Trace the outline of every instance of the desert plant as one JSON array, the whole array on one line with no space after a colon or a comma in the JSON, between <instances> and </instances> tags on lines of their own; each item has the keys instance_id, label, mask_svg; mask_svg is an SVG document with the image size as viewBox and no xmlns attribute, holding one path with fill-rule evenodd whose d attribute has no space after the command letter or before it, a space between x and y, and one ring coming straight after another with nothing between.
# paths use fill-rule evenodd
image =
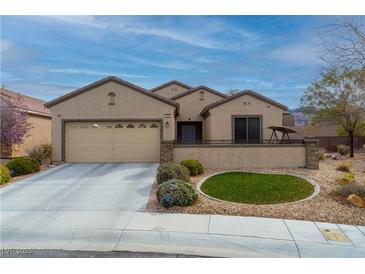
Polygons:
<instances>
[{"instance_id":1,"label":"desert plant","mask_svg":"<svg viewBox=\"0 0 365 274\"><path fill-rule=\"evenodd\" d=\"M38 162L34 159L29 157L18 157L20 158L16 158L9 161L6 166L9 170L12 177L24 175L29 174L40 171L40 166Z\"/></svg>"},{"instance_id":2,"label":"desert plant","mask_svg":"<svg viewBox=\"0 0 365 274\"><path fill-rule=\"evenodd\" d=\"M350 172L350 167L353 165L349 162L344 162L342 163L338 166L337 166L336 170L343 172Z\"/></svg>"},{"instance_id":3,"label":"desert plant","mask_svg":"<svg viewBox=\"0 0 365 274\"><path fill-rule=\"evenodd\" d=\"M353 194L360 195L358 196L365 197L365 186L353 183L351 183L344 186L339 187L336 191L337 194L346 198L350 195Z\"/></svg>"},{"instance_id":4,"label":"desert plant","mask_svg":"<svg viewBox=\"0 0 365 274\"><path fill-rule=\"evenodd\" d=\"M171 162L169 163L162 163L158 169L157 174L157 184L161 184L172 179L179 179L188 182L190 182L190 173L188 169L181 165L176 163Z\"/></svg>"},{"instance_id":5,"label":"desert plant","mask_svg":"<svg viewBox=\"0 0 365 274\"><path fill-rule=\"evenodd\" d=\"M345 155L349 154L350 150L349 146L345 145L338 145L337 148L337 152L342 156L347 156Z\"/></svg>"},{"instance_id":6,"label":"desert plant","mask_svg":"<svg viewBox=\"0 0 365 274\"><path fill-rule=\"evenodd\" d=\"M347 185L351 183L351 180L347 179L349 178L343 177L341 178L340 178L337 180L338 184L342 185L343 186Z\"/></svg>"},{"instance_id":7,"label":"desert plant","mask_svg":"<svg viewBox=\"0 0 365 274\"><path fill-rule=\"evenodd\" d=\"M325 157L324 153L320 153L319 156L319 161L323 161L325 158Z\"/></svg>"},{"instance_id":8,"label":"desert plant","mask_svg":"<svg viewBox=\"0 0 365 274\"><path fill-rule=\"evenodd\" d=\"M50 159L52 155L52 148L51 144L42 144L41 146L43 150L43 160L48 159Z\"/></svg>"},{"instance_id":9,"label":"desert plant","mask_svg":"<svg viewBox=\"0 0 365 274\"><path fill-rule=\"evenodd\" d=\"M355 174L351 172L347 173L346 173L344 177L345 178L349 180L350 181L355 181Z\"/></svg>"},{"instance_id":10,"label":"desert plant","mask_svg":"<svg viewBox=\"0 0 365 274\"><path fill-rule=\"evenodd\" d=\"M194 176L199 175L203 173L203 167L200 161L196 160L185 160L179 163L185 167L189 170L191 175Z\"/></svg>"},{"instance_id":11,"label":"desert plant","mask_svg":"<svg viewBox=\"0 0 365 274\"><path fill-rule=\"evenodd\" d=\"M38 164L42 164L43 155L41 146L37 146L39 147L34 147L30 153L29 152L29 157L30 157L38 162Z\"/></svg>"},{"instance_id":12,"label":"desert plant","mask_svg":"<svg viewBox=\"0 0 365 274\"><path fill-rule=\"evenodd\" d=\"M157 198L161 205L165 207L174 206L186 206L194 204L198 196L194 188L191 184L182 180L175 179L162 183L158 188L156 194L157 194ZM167 195L169 198L166 203L166 199Z\"/></svg>"},{"instance_id":13,"label":"desert plant","mask_svg":"<svg viewBox=\"0 0 365 274\"><path fill-rule=\"evenodd\" d=\"M51 158L51 154L52 150L51 145L47 144L43 144L39 146L34 148L33 149L29 155L30 157L34 159L41 165L43 162L43 161Z\"/></svg>"},{"instance_id":14,"label":"desert plant","mask_svg":"<svg viewBox=\"0 0 365 274\"><path fill-rule=\"evenodd\" d=\"M1 165L0 168L0 185L1 185L10 181L11 178L10 175L9 169L5 166Z\"/></svg>"}]
</instances>

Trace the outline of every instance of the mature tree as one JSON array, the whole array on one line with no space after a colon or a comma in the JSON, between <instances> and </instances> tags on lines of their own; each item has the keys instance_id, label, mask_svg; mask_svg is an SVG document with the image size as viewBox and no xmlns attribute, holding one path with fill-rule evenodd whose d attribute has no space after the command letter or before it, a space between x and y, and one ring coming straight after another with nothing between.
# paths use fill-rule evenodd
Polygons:
<instances>
[{"instance_id":1,"label":"mature tree","mask_svg":"<svg viewBox=\"0 0 365 274\"><path fill-rule=\"evenodd\" d=\"M365 112L365 69L351 70L346 70L339 72L335 69L332 69L326 73L323 73L321 79L311 84L301 99L301 103L305 113L312 116L311 123L316 124L330 124L342 127L349 136L350 150L350 156L353 157L353 140L354 132L356 131L360 121L364 118Z\"/></svg>"},{"instance_id":2,"label":"mature tree","mask_svg":"<svg viewBox=\"0 0 365 274\"><path fill-rule=\"evenodd\" d=\"M14 100L5 96L6 95L1 95L0 115L1 125L1 129L0 140L2 144L9 144L7 145L16 144L22 144L27 136L31 128L31 124L28 119L27 106L23 103L23 99L21 95L18 95L16 99Z\"/></svg>"},{"instance_id":3,"label":"mature tree","mask_svg":"<svg viewBox=\"0 0 365 274\"><path fill-rule=\"evenodd\" d=\"M322 47L321 58L332 66L334 67L363 68L365 67L365 26L358 20L348 17L344 17L337 20L333 23L321 28L322 32L320 34L322 42Z\"/></svg>"},{"instance_id":4,"label":"mature tree","mask_svg":"<svg viewBox=\"0 0 365 274\"><path fill-rule=\"evenodd\" d=\"M354 132L354 136L358 136L365 137L365 120L362 120L358 122ZM348 136L348 133L341 127L339 127L336 131L337 135L340 136Z\"/></svg>"}]
</instances>

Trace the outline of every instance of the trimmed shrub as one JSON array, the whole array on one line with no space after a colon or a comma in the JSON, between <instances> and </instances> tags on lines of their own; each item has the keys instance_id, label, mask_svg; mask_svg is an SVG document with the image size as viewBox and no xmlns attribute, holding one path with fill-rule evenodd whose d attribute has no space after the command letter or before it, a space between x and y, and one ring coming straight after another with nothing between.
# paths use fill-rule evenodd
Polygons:
<instances>
[{"instance_id":1,"label":"trimmed shrub","mask_svg":"<svg viewBox=\"0 0 365 274\"><path fill-rule=\"evenodd\" d=\"M172 163L162 163L158 169L157 174L157 184L161 184L170 180L175 179L179 179L188 182L190 182L190 173L188 169L181 165L176 163L170 162Z\"/></svg>"},{"instance_id":2,"label":"trimmed shrub","mask_svg":"<svg viewBox=\"0 0 365 274\"><path fill-rule=\"evenodd\" d=\"M342 163L338 166L337 166L336 170L343 172L350 172L350 167L352 166L351 162L344 162Z\"/></svg>"},{"instance_id":3,"label":"trimmed shrub","mask_svg":"<svg viewBox=\"0 0 365 274\"><path fill-rule=\"evenodd\" d=\"M29 157L18 157L20 158L16 158L9 161L6 166L9 170L12 177L30 174L36 172L40 171L40 166L38 162L34 159Z\"/></svg>"},{"instance_id":4,"label":"trimmed shrub","mask_svg":"<svg viewBox=\"0 0 365 274\"><path fill-rule=\"evenodd\" d=\"M10 181L11 178L9 170L6 166L1 165L0 168L0 185L4 184Z\"/></svg>"},{"instance_id":5,"label":"trimmed shrub","mask_svg":"<svg viewBox=\"0 0 365 274\"><path fill-rule=\"evenodd\" d=\"M180 163L180 164L185 167L189 170L191 175L194 176L195 176L199 175L203 173L203 167L200 161L196 160L185 160Z\"/></svg>"},{"instance_id":6,"label":"trimmed shrub","mask_svg":"<svg viewBox=\"0 0 365 274\"><path fill-rule=\"evenodd\" d=\"M349 146L345 145L338 145L337 148L337 152L342 156L347 156L345 155L349 154L350 150Z\"/></svg>"},{"instance_id":7,"label":"trimmed shrub","mask_svg":"<svg viewBox=\"0 0 365 274\"><path fill-rule=\"evenodd\" d=\"M364 198L365 196L365 186L353 183L346 185L338 188L336 191L337 194L346 198L350 195L353 194L355 194Z\"/></svg>"},{"instance_id":8,"label":"trimmed shrub","mask_svg":"<svg viewBox=\"0 0 365 274\"><path fill-rule=\"evenodd\" d=\"M198 196L194 188L191 184L182 180L174 179L169 181L165 182L158 186L157 193L157 198L161 205L165 207L172 206L188 206L194 204ZM166 202L167 195L169 198L169 203Z\"/></svg>"},{"instance_id":9,"label":"trimmed shrub","mask_svg":"<svg viewBox=\"0 0 365 274\"><path fill-rule=\"evenodd\" d=\"M51 154L52 150L51 145L47 144L43 144L39 146L34 148L30 154L29 156L34 159L41 165L43 161L51 158Z\"/></svg>"}]
</instances>

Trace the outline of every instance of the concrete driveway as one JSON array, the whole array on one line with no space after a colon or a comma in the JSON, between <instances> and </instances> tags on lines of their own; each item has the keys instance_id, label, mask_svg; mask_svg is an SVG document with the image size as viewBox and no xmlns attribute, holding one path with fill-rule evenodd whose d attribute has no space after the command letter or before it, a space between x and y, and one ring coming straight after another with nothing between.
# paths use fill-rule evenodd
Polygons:
<instances>
[{"instance_id":1,"label":"concrete driveway","mask_svg":"<svg viewBox=\"0 0 365 274\"><path fill-rule=\"evenodd\" d=\"M110 229L127 221L132 212L145 210L158 165L154 163L77 163L73 164L64 164L0 189L1 228L41 228L49 224L56 227L70 227L77 228L85 225Z\"/></svg>"},{"instance_id":2,"label":"concrete driveway","mask_svg":"<svg viewBox=\"0 0 365 274\"><path fill-rule=\"evenodd\" d=\"M158 165L153 163L77 163L73 164L65 164L7 186L1 189L1 210L4 211L48 211L65 210L80 211L84 210L91 211L103 210L108 211L118 211L122 210L133 211L143 211L146 206Z\"/></svg>"}]
</instances>

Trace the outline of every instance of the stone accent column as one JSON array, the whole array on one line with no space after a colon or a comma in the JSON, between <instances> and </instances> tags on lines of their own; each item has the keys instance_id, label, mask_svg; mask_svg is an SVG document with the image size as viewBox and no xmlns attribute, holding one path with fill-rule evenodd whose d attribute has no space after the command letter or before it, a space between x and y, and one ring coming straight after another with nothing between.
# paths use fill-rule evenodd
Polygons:
<instances>
[{"instance_id":1,"label":"stone accent column","mask_svg":"<svg viewBox=\"0 0 365 274\"><path fill-rule=\"evenodd\" d=\"M304 139L306 155L306 168L309 169L314 169L318 170L319 168L319 140L317 139Z\"/></svg>"},{"instance_id":2,"label":"stone accent column","mask_svg":"<svg viewBox=\"0 0 365 274\"><path fill-rule=\"evenodd\" d=\"M11 144L0 144L0 158L2 158L7 159L12 158L13 151L12 146Z\"/></svg>"},{"instance_id":3,"label":"stone accent column","mask_svg":"<svg viewBox=\"0 0 365 274\"><path fill-rule=\"evenodd\" d=\"M168 162L173 162L173 141L161 141L160 148L160 161L161 163Z\"/></svg>"}]
</instances>

